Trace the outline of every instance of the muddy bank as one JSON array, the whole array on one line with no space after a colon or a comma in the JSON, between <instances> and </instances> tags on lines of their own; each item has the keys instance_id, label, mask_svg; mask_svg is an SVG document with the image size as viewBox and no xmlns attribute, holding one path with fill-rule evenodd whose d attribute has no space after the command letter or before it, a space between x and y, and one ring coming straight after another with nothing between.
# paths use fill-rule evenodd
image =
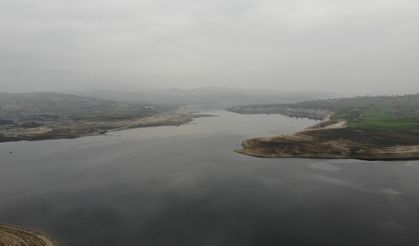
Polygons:
<instances>
[{"instance_id":1,"label":"muddy bank","mask_svg":"<svg viewBox=\"0 0 419 246\"><path fill-rule=\"evenodd\" d=\"M317 109L294 107L285 104L283 105L260 105L238 106L232 107L225 109L228 111L234 112L242 114L279 114L284 115L289 117L302 118L306 118L316 120L322 120L330 115L331 113L330 111Z\"/></svg>"},{"instance_id":2,"label":"muddy bank","mask_svg":"<svg viewBox=\"0 0 419 246\"><path fill-rule=\"evenodd\" d=\"M146 117L119 119L113 119L96 121L90 120L59 122L46 123L35 127L16 127L0 129L0 142L16 141L25 140L30 141L51 139L74 138L91 135L104 134L110 131L115 131L132 128L163 126L176 126L188 123L197 117L207 117L207 115L192 114L177 112L168 112Z\"/></svg>"},{"instance_id":3,"label":"muddy bank","mask_svg":"<svg viewBox=\"0 0 419 246\"><path fill-rule=\"evenodd\" d=\"M346 127L341 127L333 128L328 127L319 129L308 129L291 135L251 139L243 141L241 149L236 151L239 153L257 157L272 158L309 158L332 159L350 159L373 160L402 160L419 159L419 134L415 131L408 131L388 132L384 134L381 132L351 129ZM337 125L342 126L342 124Z\"/></svg>"},{"instance_id":4,"label":"muddy bank","mask_svg":"<svg viewBox=\"0 0 419 246\"><path fill-rule=\"evenodd\" d=\"M59 246L58 242L40 233L35 231L17 227L9 225L0 225L0 245L9 246L19 245L20 246Z\"/></svg>"}]
</instances>

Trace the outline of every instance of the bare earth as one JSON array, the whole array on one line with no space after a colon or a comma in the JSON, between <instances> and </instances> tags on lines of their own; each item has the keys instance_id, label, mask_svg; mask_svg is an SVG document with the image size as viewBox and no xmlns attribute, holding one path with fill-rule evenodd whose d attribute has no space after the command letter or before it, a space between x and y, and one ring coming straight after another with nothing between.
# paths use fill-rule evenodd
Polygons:
<instances>
[{"instance_id":1,"label":"bare earth","mask_svg":"<svg viewBox=\"0 0 419 246\"><path fill-rule=\"evenodd\" d=\"M46 123L40 126L28 128L23 127L3 128L0 129L0 142L27 140L29 141L34 140L54 139L67 138L74 138L82 136L102 134L110 131L114 131L132 128L160 126L173 126L185 124L197 117L202 117L202 115L196 115L187 113L175 112L170 112L166 113L163 113L152 116L124 119L115 119L90 121L86 120L80 121L54 122Z\"/></svg>"},{"instance_id":2,"label":"bare earth","mask_svg":"<svg viewBox=\"0 0 419 246\"><path fill-rule=\"evenodd\" d=\"M8 225L0 225L0 245L3 246L57 246L59 245L55 240L51 239L46 236L34 231Z\"/></svg>"},{"instance_id":3,"label":"bare earth","mask_svg":"<svg viewBox=\"0 0 419 246\"><path fill-rule=\"evenodd\" d=\"M347 126L345 121L340 122L322 127L312 127L291 135L272 137L256 138L243 141L242 145L242 149L236 151L239 153L256 157L275 158L309 158L332 159L350 159L373 160L396 160L419 159L419 140L416 132L412 132L408 130L395 133L391 132L378 132L352 129Z\"/></svg>"}]
</instances>

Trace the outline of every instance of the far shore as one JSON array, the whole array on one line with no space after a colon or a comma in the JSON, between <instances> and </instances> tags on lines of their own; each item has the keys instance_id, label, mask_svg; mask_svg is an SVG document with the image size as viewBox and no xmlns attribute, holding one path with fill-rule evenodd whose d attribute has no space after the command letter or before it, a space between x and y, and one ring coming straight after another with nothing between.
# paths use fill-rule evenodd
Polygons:
<instances>
[{"instance_id":1,"label":"far shore","mask_svg":"<svg viewBox=\"0 0 419 246\"><path fill-rule=\"evenodd\" d=\"M154 127L163 126L179 126L190 122L197 118L211 116L204 114L194 114L175 111L176 112L167 112L145 117L121 119L93 120L58 122L47 123L36 127L27 128L21 127L16 127L9 129L0 129L0 142L22 141L23 140L30 141L54 139L65 139L76 138L86 136L105 134L109 132L117 131L134 128Z\"/></svg>"}]
</instances>

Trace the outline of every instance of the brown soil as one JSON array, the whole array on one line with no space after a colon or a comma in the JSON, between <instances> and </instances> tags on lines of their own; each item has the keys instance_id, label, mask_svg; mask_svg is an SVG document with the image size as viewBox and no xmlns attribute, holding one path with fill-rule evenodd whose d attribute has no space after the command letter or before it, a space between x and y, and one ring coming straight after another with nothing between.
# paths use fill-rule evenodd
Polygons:
<instances>
[{"instance_id":1,"label":"brown soil","mask_svg":"<svg viewBox=\"0 0 419 246\"><path fill-rule=\"evenodd\" d=\"M333 128L313 129L308 129L292 135L264 138L258 138L246 140L242 143L242 149L237 152L251 156L273 158L311 158L334 159L351 159L374 160L392 160L419 159L419 132L416 130L408 130L393 132L386 132L359 130L343 127L331 127ZM343 126L342 123L336 126Z\"/></svg>"},{"instance_id":2,"label":"brown soil","mask_svg":"<svg viewBox=\"0 0 419 246\"><path fill-rule=\"evenodd\" d=\"M163 113L152 116L144 117L112 120L90 121L85 120L81 121L56 122L46 123L37 127L28 128L22 127L0 128L0 142L16 141L25 140L29 141L51 139L74 138L91 135L103 134L109 131L114 131L132 128L163 126L176 126L188 123L194 119L195 115L191 114L176 112L171 112L167 113ZM201 115L197 115L196 117L202 117Z\"/></svg>"},{"instance_id":3,"label":"brown soil","mask_svg":"<svg viewBox=\"0 0 419 246\"><path fill-rule=\"evenodd\" d=\"M0 246L57 246L59 245L55 240L51 239L46 236L41 234L41 233L30 230L17 227L8 225L0 225Z\"/></svg>"}]
</instances>

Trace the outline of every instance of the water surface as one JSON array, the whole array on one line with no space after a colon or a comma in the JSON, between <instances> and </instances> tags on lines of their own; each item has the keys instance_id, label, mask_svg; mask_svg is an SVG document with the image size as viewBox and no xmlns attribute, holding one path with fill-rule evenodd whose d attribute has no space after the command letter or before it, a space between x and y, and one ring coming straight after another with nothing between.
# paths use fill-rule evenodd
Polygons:
<instances>
[{"instance_id":1,"label":"water surface","mask_svg":"<svg viewBox=\"0 0 419 246\"><path fill-rule=\"evenodd\" d=\"M185 126L135 129L112 133L105 136L96 136L67 140L53 140L33 142L0 143L0 222L31 227L51 234L66 245L154 245L158 246L237 245L243 246L290 245L419 245L419 161L369 162L353 160L261 159L240 155L233 152L244 138L291 133L313 124L310 120L289 118L277 115L242 115L221 111L213 113L219 117L201 118Z\"/></svg>"}]
</instances>

